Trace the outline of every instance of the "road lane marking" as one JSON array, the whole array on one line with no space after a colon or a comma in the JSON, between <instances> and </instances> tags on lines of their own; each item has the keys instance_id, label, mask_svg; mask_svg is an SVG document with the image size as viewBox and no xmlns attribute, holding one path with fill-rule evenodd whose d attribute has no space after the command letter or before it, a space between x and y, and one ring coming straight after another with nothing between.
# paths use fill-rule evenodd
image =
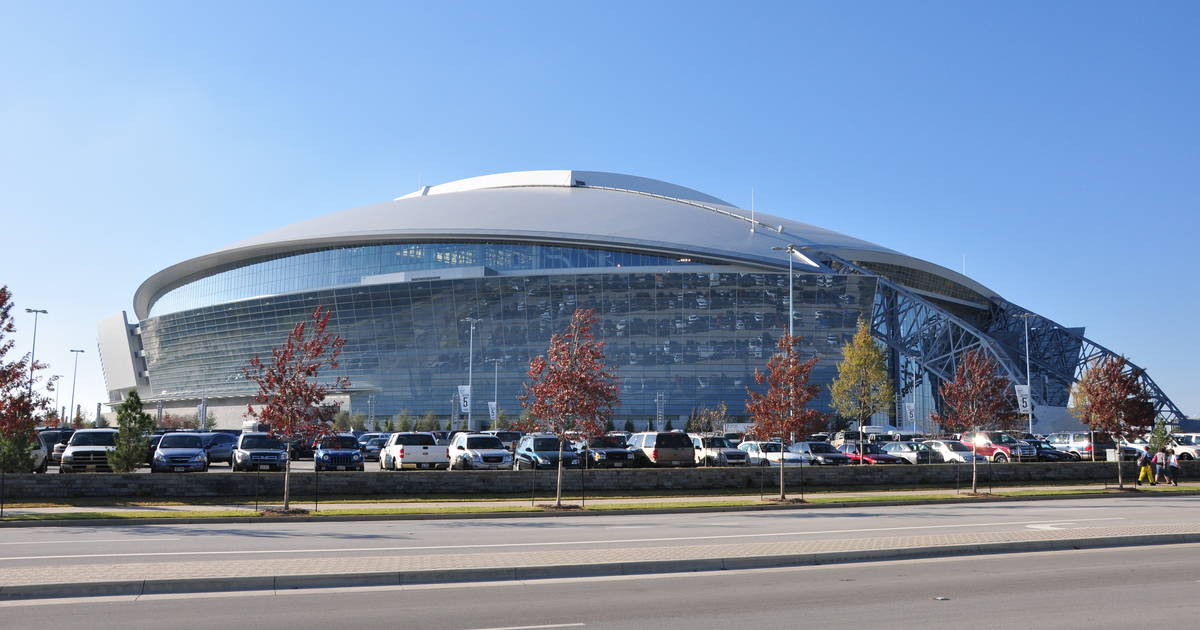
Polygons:
<instances>
[{"instance_id":1,"label":"road lane marking","mask_svg":"<svg viewBox=\"0 0 1200 630\"><path fill-rule=\"evenodd\" d=\"M1063 529L1063 525L1072 525L1076 522L1058 522L1054 523L1050 523L1026 525L1027 528L1045 531L1057 531Z\"/></svg>"},{"instance_id":2,"label":"road lane marking","mask_svg":"<svg viewBox=\"0 0 1200 630\"><path fill-rule=\"evenodd\" d=\"M327 553L442 550L453 549L479 549L597 544L621 544L651 542L670 542L792 536L804 536L820 534L841 534L875 532L1023 525L1042 523L1058 523L1062 521L1048 521L1044 519L1033 521L935 525L787 532L651 538L612 540L556 541L542 542L390 547L340 548L225 551L136 552L130 553L86 554L0 557L0 561L25 560L79 559L117 557L125 558L142 557L210 556L229 555ZM1079 519L1074 522L1126 520L1124 516L1103 518Z\"/></svg>"},{"instance_id":3,"label":"road lane marking","mask_svg":"<svg viewBox=\"0 0 1200 630\"><path fill-rule=\"evenodd\" d=\"M581 627L585 627L585 623L567 623L565 624L535 625L522 626L500 627L472 629L475 630L540 630L556 628Z\"/></svg>"},{"instance_id":4,"label":"road lane marking","mask_svg":"<svg viewBox=\"0 0 1200 630\"><path fill-rule=\"evenodd\" d=\"M138 543L181 540L173 536L172 538L135 538L113 539L79 540L36 541L0 542L0 545L37 545L60 544L102 543L125 542Z\"/></svg>"}]
</instances>

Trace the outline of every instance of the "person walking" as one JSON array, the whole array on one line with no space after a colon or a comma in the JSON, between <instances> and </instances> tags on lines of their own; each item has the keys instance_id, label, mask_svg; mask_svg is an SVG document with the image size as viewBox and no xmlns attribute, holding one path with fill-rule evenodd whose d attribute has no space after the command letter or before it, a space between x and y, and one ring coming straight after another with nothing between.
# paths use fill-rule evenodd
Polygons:
<instances>
[{"instance_id":1,"label":"person walking","mask_svg":"<svg viewBox=\"0 0 1200 630\"><path fill-rule=\"evenodd\" d=\"M1136 485L1141 486L1144 480L1149 482L1152 486L1157 485L1152 469L1152 456L1148 447L1140 453L1137 460L1137 465L1139 469L1139 475L1136 481Z\"/></svg>"},{"instance_id":2,"label":"person walking","mask_svg":"<svg viewBox=\"0 0 1200 630\"><path fill-rule=\"evenodd\" d=\"M1178 481L1181 471L1178 457L1173 449L1169 449L1167 465L1168 469L1168 476L1171 482L1174 486L1178 486Z\"/></svg>"},{"instance_id":3,"label":"person walking","mask_svg":"<svg viewBox=\"0 0 1200 630\"><path fill-rule=\"evenodd\" d=\"M1168 471L1166 470L1167 464L1167 455L1165 447L1161 447L1152 458L1152 462L1155 482L1160 482L1167 483L1165 477Z\"/></svg>"}]
</instances>

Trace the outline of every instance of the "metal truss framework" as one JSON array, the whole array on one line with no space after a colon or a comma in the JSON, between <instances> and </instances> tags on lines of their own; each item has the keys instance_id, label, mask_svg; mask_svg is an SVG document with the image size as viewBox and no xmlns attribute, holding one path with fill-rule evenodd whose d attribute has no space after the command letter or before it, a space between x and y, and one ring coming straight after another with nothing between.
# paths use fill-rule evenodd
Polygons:
<instances>
[{"instance_id":1,"label":"metal truss framework","mask_svg":"<svg viewBox=\"0 0 1200 630\"><path fill-rule=\"evenodd\" d=\"M936 383L954 379L959 358L967 351L976 350L990 357L997 365L1000 372L1014 384L1025 384L1025 314L1029 314L1029 347L1031 394L1036 404L1062 407L1068 404L1070 387L1087 369L1103 359L1117 357L1115 353L1083 336L1082 330L1069 328L998 298L991 299L991 312L986 330L982 330L894 281L826 252L819 252L819 261L837 273L863 275L878 279L871 325L873 335L896 353L917 363ZM1187 418L1140 367L1128 362L1125 370L1135 373L1152 398L1157 414L1171 424ZM907 393L922 382L925 374L897 370L897 391Z\"/></svg>"}]
</instances>

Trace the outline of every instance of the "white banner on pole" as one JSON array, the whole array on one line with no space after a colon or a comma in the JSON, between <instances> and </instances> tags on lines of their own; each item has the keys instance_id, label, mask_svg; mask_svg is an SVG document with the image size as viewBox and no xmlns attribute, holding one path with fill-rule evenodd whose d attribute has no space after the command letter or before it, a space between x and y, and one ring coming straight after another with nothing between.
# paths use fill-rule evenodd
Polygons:
<instances>
[{"instance_id":1,"label":"white banner on pole","mask_svg":"<svg viewBox=\"0 0 1200 630\"><path fill-rule=\"evenodd\" d=\"M495 421L497 417L497 401L489 401L488 404L489 417L491 421Z\"/></svg>"},{"instance_id":2,"label":"white banner on pole","mask_svg":"<svg viewBox=\"0 0 1200 630\"><path fill-rule=\"evenodd\" d=\"M915 403L911 402L904 403L906 424L915 428L916 424Z\"/></svg>"},{"instance_id":3,"label":"white banner on pole","mask_svg":"<svg viewBox=\"0 0 1200 630\"><path fill-rule=\"evenodd\" d=\"M1030 389L1028 385L1016 385L1014 386L1016 394L1019 412L1025 414L1032 412L1032 402L1030 394Z\"/></svg>"},{"instance_id":4,"label":"white banner on pole","mask_svg":"<svg viewBox=\"0 0 1200 630\"><path fill-rule=\"evenodd\" d=\"M470 411L471 407L471 387L467 385L459 385L458 389L460 404L460 409L462 413L466 413Z\"/></svg>"}]
</instances>

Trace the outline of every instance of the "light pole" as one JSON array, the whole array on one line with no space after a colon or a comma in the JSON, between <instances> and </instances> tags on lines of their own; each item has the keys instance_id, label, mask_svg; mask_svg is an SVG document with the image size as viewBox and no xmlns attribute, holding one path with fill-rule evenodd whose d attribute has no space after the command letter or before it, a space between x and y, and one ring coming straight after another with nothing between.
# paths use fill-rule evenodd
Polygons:
<instances>
[{"instance_id":1,"label":"light pole","mask_svg":"<svg viewBox=\"0 0 1200 630\"><path fill-rule=\"evenodd\" d=\"M70 410L72 413L75 408L75 387L77 376L77 371L79 355L85 352L83 349L71 349L70 352L75 354L72 385L71 403Z\"/></svg>"},{"instance_id":2,"label":"light pole","mask_svg":"<svg viewBox=\"0 0 1200 630\"><path fill-rule=\"evenodd\" d=\"M29 376L28 389L28 397L30 402L32 415L32 393L34 378L34 370L36 363L36 346L38 314L47 314L48 310L40 309L25 308L25 312L34 314L34 322L33 339L31 352Z\"/></svg>"},{"instance_id":3,"label":"light pole","mask_svg":"<svg viewBox=\"0 0 1200 630\"><path fill-rule=\"evenodd\" d=\"M1035 314L1027 312L1019 315L1024 321L1025 352L1026 372L1026 393L1029 399L1028 404L1028 433L1032 434L1033 430L1033 404L1031 385L1031 368L1029 338L1029 318Z\"/></svg>"},{"instance_id":4,"label":"light pole","mask_svg":"<svg viewBox=\"0 0 1200 630\"><path fill-rule=\"evenodd\" d=\"M788 252L789 311L789 315L788 336L794 338L794 287L793 260L796 249L795 245L791 244L781 247L773 247L771 250Z\"/></svg>"},{"instance_id":5,"label":"light pole","mask_svg":"<svg viewBox=\"0 0 1200 630\"><path fill-rule=\"evenodd\" d=\"M61 391L61 387L57 387L58 382L62 375L51 375L51 382L55 383L55 399L54 408L57 413L59 410L59 395ZM61 424L62 418L60 415L59 420Z\"/></svg>"},{"instance_id":6,"label":"light pole","mask_svg":"<svg viewBox=\"0 0 1200 630\"><path fill-rule=\"evenodd\" d=\"M494 367L494 381L493 404L497 418L492 418L493 424L498 418L499 411L498 402L498 368L503 359L500 358L492 358L485 361L492 363ZM495 429L498 427L493 426L490 428Z\"/></svg>"},{"instance_id":7,"label":"light pole","mask_svg":"<svg viewBox=\"0 0 1200 630\"><path fill-rule=\"evenodd\" d=\"M469 317L461 319L464 322L469 323L470 327L469 340L469 358L468 381L468 398L466 428L468 432L472 430L473 387L473 340L476 324L482 320L480 318Z\"/></svg>"}]
</instances>

